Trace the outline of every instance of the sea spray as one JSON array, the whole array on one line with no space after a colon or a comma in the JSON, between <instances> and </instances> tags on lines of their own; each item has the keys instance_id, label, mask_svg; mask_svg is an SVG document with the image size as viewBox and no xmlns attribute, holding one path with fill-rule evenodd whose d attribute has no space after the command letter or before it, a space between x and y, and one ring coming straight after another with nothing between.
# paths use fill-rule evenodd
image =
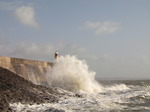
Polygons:
<instances>
[{"instance_id":1,"label":"sea spray","mask_svg":"<svg viewBox=\"0 0 150 112\"><path fill-rule=\"evenodd\" d=\"M62 97L59 96L60 94L58 96L59 100L57 103L51 103L33 104L9 103L11 109L16 111L17 112L28 112L26 111L35 112L49 112L53 111L66 112L117 112L134 112L150 112L150 95L149 90L150 84L150 80L141 81L139 80L133 80L125 81L123 80L119 81L109 80L110 84L109 82L104 84L101 80L101 82L104 86L105 91L98 93L87 93L89 92L83 93L84 94L80 97L75 97L76 92L69 92L63 89L57 88L56 87L58 93L60 92L62 93ZM57 94L51 94L56 96L57 96ZM127 84L122 84L125 83Z\"/></svg>"},{"instance_id":2,"label":"sea spray","mask_svg":"<svg viewBox=\"0 0 150 112\"><path fill-rule=\"evenodd\" d=\"M102 87L100 85L95 79L95 73L94 71L90 71L87 64L84 60L80 60L75 56L65 55L67 56L60 56L59 58L53 67L48 68L46 78L47 76L47 82L48 82L50 86L56 87L60 87L64 89L72 91L76 91L93 92L101 92Z\"/></svg>"}]
</instances>

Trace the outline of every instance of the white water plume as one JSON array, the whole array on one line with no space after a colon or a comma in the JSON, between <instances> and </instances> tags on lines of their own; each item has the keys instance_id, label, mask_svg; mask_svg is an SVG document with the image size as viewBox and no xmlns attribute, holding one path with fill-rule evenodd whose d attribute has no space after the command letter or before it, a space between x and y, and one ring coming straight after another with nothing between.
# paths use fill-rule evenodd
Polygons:
<instances>
[{"instance_id":1,"label":"white water plume","mask_svg":"<svg viewBox=\"0 0 150 112\"><path fill-rule=\"evenodd\" d=\"M75 56L65 55L67 56L60 56L59 58L53 67L48 68L47 75L47 82L48 82L50 86L57 87L61 87L61 88L73 91L77 91L92 92L101 92L102 87L99 84L95 79L95 72L89 70L88 67L88 66L84 60L80 60Z\"/></svg>"}]
</instances>

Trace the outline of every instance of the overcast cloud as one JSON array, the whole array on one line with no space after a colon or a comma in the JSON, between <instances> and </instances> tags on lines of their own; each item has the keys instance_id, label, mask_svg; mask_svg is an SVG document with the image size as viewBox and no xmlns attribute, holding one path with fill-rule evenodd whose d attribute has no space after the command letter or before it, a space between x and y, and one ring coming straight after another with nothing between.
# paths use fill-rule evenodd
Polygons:
<instances>
[{"instance_id":1,"label":"overcast cloud","mask_svg":"<svg viewBox=\"0 0 150 112\"><path fill-rule=\"evenodd\" d=\"M71 44L61 43L53 45L52 43L46 44L42 44L23 42L16 44L18 45L11 44L3 38L1 38L0 50L0 54L2 54L6 56L10 56L15 57L30 59L48 61L53 61L54 59L54 55L55 51L59 49L60 56L61 55L65 55L69 53L71 55L76 55L79 59L87 61L88 66L89 64L89 69L97 71L97 77L105 78L108 77L111 79L122 78L128 79L128 77L130 74L134 74L137 76L135 77L129 77L132 78L145 78L149 77L150 60L150 56L145 54L138 56L137 57L133 59L119 58L114 57L110 55L106 54L99 56L93 55L95 54L90 54L86 49L76 45ZM140 75L144 73L144 77ZM114 76L115 74L115 78ZM120 76L121 74L121 78Z\"/></svg>"},{"instance_id":2,"label":"overcast cloud","mask_svg":"<svg viewBox=\"0 0 150 112\"><path fill-rule=\"evenodd\" d=\"M116 22L109 21L99 22L86 21L82 27L80 28L84 30L89 30L87 29L91 30L89 29L93 30L93 33L98 36L105 35L106 34L110 34L115 32L119 30L120 30L120 24Z\"/></svg>"},{"instance_id":3,"label":"overcast cloud","mask_svg":"<svg viewBox=\"0 0 150 112\"><path fill-rule=\"evenodd\" d=\"M0 55L5 56L22 58L38 60L50 61L54 61L54 54L56 50L62 55L70 54L71 55L76 55L80 59L86 60L89 66L89 69L93 70L97 72L97 77L104 78L134 78L136 79L139 78L143 79L148 77L150 80L150 51L149 53L150 45L150 31L149 33L150 26L150 22L149 20L150 16L149 12L150 8L149 6L150 2L149 0L145 1L140 0L136 1L126 0L122 1L114 0L113 2L105 0L97 0L93 2L92 0L76 0L72 1L68 0L64 2L65 1L47 0L42 1L40 0L0 0L0 15L1 19L0 24Z\"/></svg>"},{"instance_id":4,"label":"overcast cloud","mask_svg":"<svg viewBox=\"0 0 150 112\"><path fill-rule=\"evenodd\" d=\"M39 25L36 20L35 17L35 11L32 7L28 6L23 6L16 8L16 10L14 12L14 14L17 20L22 24L30 27L37 28L39 27Z\"/></svg>"},{"instance_id":5,"label":"overcast cloud","mask_svg":"<svg viewBox=\"0 0 150 112\"><path fill-rule=\"evenodd\" d=\"M0 1L0 10L5 10L12 11L13 10L22 4L22 1L8 1L10 2L4 1Z\"/></svg>"}]
</instances>

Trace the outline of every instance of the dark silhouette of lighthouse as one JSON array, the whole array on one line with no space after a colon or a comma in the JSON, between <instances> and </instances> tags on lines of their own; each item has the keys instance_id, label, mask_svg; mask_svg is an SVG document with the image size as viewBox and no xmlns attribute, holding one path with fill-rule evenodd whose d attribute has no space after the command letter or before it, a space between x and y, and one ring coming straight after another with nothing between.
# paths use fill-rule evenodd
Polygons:
<instances>
[{"instance_id":1,"label":"dark silhouette of lighthouse","mask_svg":"<svg viewBox=\"0 0 150 112\"><path fill-rule=\"evenodd\" d=\"M58 52L56 51L54 56L55 58L55 60L57 60L59 55L58 56Z\"/></svg>"}]
</instances>

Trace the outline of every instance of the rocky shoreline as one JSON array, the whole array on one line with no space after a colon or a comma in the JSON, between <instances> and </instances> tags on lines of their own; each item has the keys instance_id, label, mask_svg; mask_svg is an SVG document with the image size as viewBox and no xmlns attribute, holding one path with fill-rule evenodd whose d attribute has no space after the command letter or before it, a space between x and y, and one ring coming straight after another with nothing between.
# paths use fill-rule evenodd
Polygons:
<instances>
[{"instance_id":1,"label":"rocky shoreline","mask_svg":"<svg viewBox=\"0 0 150 112\"><path fill-rule=\"evenodd\" d=\"M55 103L59 101L59 98L67 94L64 93L66 92L61 93L55 88L51 88L39 85L36 85L29 81L28 81L14 73L4 68L0 67L0 112L13 112L15 111L11 109L9 105L11 103L16 103L29 104L33 105L31 104L51 103Z\"/></svg>"}]
</instances>

